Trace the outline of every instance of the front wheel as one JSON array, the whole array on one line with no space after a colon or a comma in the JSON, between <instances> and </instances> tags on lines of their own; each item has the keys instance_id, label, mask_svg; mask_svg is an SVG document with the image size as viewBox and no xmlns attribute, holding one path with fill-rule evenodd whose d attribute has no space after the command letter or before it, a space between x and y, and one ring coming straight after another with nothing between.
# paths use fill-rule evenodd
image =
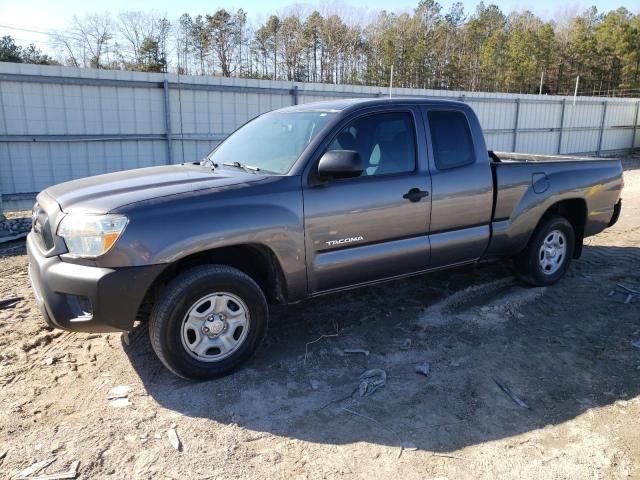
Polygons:
<instances>
[{"instance_id":1,"label":"front wheel","mask_svg":"<svg viewBox=\"0 0 640 480\"><path fill-rule=\"evenodd\" d=\"M195 380L205 380L229 373L250 358L266 334L268 315L268 307L262 290L251 278L239 270L222 265L203 265L183 272L168 284L152 311L149 323L149 331L152 347L163 364L174 373L184 378Z\"/></svg>"},{"instance_id":2,"label":"front wheel","mask_svg":"<svg viewBox=\"0 0 640 480\"><path fill-rule=\"evenodd\" d=\"M565 274L569 266L574 253L575 232L571 224L566 218L555 215L547 218L537 227L526 249L515 259L515 263L524 280L536 286L544 286L553 284Z\"/></svg>"}]
</instances>

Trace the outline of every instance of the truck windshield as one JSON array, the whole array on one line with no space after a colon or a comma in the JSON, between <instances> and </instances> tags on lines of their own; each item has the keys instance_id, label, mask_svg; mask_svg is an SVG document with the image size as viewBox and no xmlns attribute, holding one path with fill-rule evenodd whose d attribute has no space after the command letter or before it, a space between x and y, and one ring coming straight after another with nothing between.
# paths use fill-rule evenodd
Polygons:
<instances>
[{"instance_id":1,"label":"truck windshield","mask_svg":"<svg viewBox=\"0 0 640 480\"><path fill-rule=\"evenodd\" d=\"M219 165L238 163L256 168L267 173L284 174L288 172L306 147L332 117L336 113L329 111L314 111L280 112L276 111L261 115L243 126L213 150L205 159Z\"/></svg>"}]
</instances>

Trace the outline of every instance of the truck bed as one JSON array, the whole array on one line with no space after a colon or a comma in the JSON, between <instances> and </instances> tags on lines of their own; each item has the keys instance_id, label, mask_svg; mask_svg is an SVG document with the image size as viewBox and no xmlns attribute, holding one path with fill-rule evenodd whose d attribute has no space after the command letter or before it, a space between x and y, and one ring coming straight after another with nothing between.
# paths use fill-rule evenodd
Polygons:
<instances>
[{"instance_id":1,"label":"truck bed","mask_svg":"<svg viewBox=\"0 0 640 480\"><path fill-rule=\"evenodd\" d=\"M490 152L491 166L494 173L494 188L495 204L493 218L493 238L489 253L508 250L515 246L522 247L522 239L526 239L531 231L531 222L556 203L566 200L582 203L586 217L584 237L598 233L607 227L612 218L622 184L622 168L620 160L588 157L538 155L507 152Z\"/></svg>"}]
</instances>

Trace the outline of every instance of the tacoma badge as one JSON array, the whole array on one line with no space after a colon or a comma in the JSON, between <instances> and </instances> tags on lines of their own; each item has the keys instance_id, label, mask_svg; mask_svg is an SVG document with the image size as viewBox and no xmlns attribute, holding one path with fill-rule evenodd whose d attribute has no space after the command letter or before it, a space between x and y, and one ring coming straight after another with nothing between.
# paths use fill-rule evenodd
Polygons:
<instances>
[{"instance_id":1,"label":"tacoma badge","mask_svg":"<svg viewBox=\"0 0 640 480\"><path fill-rule=\"evenodd\" d=\"M334 246L344 244L360 241L364 241L363 236L356 236L352 237L349 237L336 240L332 240L326 241L326 244L330 246Z\"/></svg>"}]
</instances>

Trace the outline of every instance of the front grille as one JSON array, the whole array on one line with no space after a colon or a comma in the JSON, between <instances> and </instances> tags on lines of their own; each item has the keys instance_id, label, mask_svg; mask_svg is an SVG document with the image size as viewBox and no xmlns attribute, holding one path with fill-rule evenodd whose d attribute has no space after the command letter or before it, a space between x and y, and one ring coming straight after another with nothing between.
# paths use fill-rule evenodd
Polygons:
<instances>
[{"instance_id":1,"label":"front grille","mask_svg":"<svg viewBox=\"0 0 640 480\"><path fill-rule=\"evenodd\" d=\"M39 205L39 204L35 204L32 213L32 228L40 245L46 250L50 250L54 247L54 242L50 224L49 218L45 210Z\"/></svg>"}]
</instances>

